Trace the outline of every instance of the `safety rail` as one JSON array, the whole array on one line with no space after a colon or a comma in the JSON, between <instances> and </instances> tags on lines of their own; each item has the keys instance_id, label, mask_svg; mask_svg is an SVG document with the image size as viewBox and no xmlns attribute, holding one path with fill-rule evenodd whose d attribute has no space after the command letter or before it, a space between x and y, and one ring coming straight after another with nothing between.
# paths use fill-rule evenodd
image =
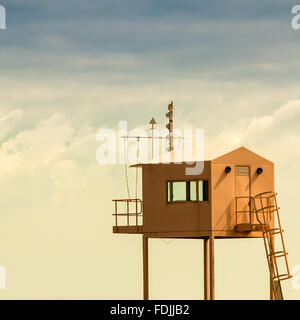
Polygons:
<instances>
[{"instance_id":1,"label":"safety rail","mask_svg":"<svg viewBox=\"0 0 300 320\"><path fill-rule=\"evenodd\" d=\"M262 226L262 230L266 254L269 268L272 279L278 281L279 285L281 285L279 281L288 279L292 277L290 273L287 257L288 253L287 253L284 241L283 234L284 230L282 229L281 224L279 213L280 208L277 203L277 193L271 191L267 191L259 194L254 197L254 202L256 214L256 218ZM275 252L274 241L274 235L280 235L281 250ZM284 258L284 262L286 273L280 274L277 258ZM273 213L275 213L274 218L277 222L277 227L274 220L274 227L271 228L270 225Z\"/></svg>"},{"instance_id":2,"label":"safety rail","mask_svg":"<svg viewBox=\"0 0 300 320\"><path fill-rule=\"evenodd\" d=\"M118 217L126 217L126 221L127 221L126 225L129 226L136 226L137 230L139 229L137 228L143 224L139 224L139 218L143 218L142 211L142 200L140 199L113 199L115 200L111 200L115 203L115 213L112 215L115 216L115 227L118 228L119 224ZM118 204L121 204L119 203L125 204L126 210L119 212L119 208ZM130 217L135 217L135 223L131 225L131 221Z\"/></svg>"},{"instance_id":3,"label":"safety rail","mask_svg":"<svg viewBox=\"0 0 300 320\"><path fill-rule=\"evenodd\" d=\"M248 214L249 216L249 224L253 224L254 222L254 216L259 224L269 224L271 220L272 216L271 214L275 212L276 212L276 207L275 205L271 205L269 199L270 197L267 195L271 192L264 192L254 196L237 196L235 199L235 224L237 225L239 224L238 217L239 214ZM239 206L239 200L245 200L243 199L248 199L248 210L238 210ZM255 202L258 198L261 199L262 203L264 202L262 201L267 201L268 205L260 208L258 210L257 206L258 207ZM260 213L264 214L263 215L263 221L259 216ZM278 209L280 209L279 206Z\"/></svg>"},{"instance_id":4,"label":"safety rail","mask_svg":"<svg viewBox=\"0 0 300 320\"><path fill-rule=\"evenodd\" d=\"M239 196L235 198L235 225L237 226L239 223L238 218L239 214L248 214L249 216L249 224L252 224L253 222L253 218L255 214L254 197L250 196ZM242 200L240 199L246 200L244 199L249 199L248 204L249 210L238 210L239 206L239 200Z\"/></svg>"},{"instance_id":5,"label":"safety rail","mask_svg":"<svg viewBox=\"0 0 300 320\"><path fill-rule=\"evenodd\" d=\"M256 195L253 198L255 207L256 215L258 222L262 224L262 225L266 225L270 223L272 218L272 213L277 212L277 216L279 224L280 224L280 218L279 220L278 210L280 209L277 205L276 197L277 193L271 191L267 191Z\"/></svg>"}]
</instances>

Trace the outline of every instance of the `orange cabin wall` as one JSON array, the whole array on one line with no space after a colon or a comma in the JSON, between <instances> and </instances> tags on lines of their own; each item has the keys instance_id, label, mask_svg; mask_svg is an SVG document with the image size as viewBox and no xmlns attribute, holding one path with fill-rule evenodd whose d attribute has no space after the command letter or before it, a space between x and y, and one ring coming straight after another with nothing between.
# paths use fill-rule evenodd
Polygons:
<instances>
[{"instance_id":1,"label":"orange cabin wall","mask_svg":"<svg viewBox=\"0 0 300 320\"><path fill-rule=\"evenodd\" d=\"M205 161L203 174L193 176L185 174L186 164L160 164L143 166L142 172L143 182L143 232L177 232L194 231L211 230L211 195L209 192L209 201L205 202L193 202L171 203L167 203L167 181L182 181L204 179L209 181L209 191L210 189L210 161Z\"/></svg>"},{"instance_id":2,"label":"orange cabin wall","mask_svg":"<svg viewBox=\"0 0 300 320\"><path fill-rule=\"evenodd\" d=\"M235 169L236 165L243 166L250 166L250 195L254 196L259 193L267 191L274 191L274 166L272 163L250 164L246 162L232 163L216 163L212 162L211 169L212 200L212 230L216 230L225 231L234 230L235 222L235 206L236 182ZM246 223L249 221L245 214L238 214L238 223ZM228 174L225 173L225 166L230 166L233 170ZM263 173L259 175L256 172L258 167L263 168ZM258 223L255 218L253 223Z\"/></svg>"}]
</instances>

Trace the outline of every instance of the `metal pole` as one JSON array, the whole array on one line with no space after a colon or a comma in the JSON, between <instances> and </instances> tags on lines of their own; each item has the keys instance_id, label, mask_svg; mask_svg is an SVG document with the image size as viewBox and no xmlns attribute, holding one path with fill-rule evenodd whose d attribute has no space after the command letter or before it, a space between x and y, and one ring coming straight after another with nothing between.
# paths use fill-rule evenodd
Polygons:
<instances>
[{"instance_id":1,"label":"metal pole","mask_svg":"<svg viewBox=\"0 0 300 320\"><path fill-rule=\"evenodd\" d=\"M209 242L208 238L204 238L204 243L203 241L204 247L203 246L204 252L204 300L209 300L209 262L209 248L208 246Z\"/></svg>"},{"instance_id":2,"label":"metal pole","mask_svg":"<svg viewBox=\"0 0 300 320\"><path fill-rule=\"evenodd\" d=\"M143 292L144 300L149 300L149 281L148 262L148 238L144 233L143 238Z\"/></svg>"},{"instance_id":3,"label":"metal pole","mask_svg":"<svg viewBox=\"0 0 300 320\"><path fill-rule=\"evenodd\" d=\"M209 237L209 244L210 262L210 300L215 300L215 280L214 259L214 235L212 232Z\"/></svg>"},{"instance_id":4,"label":"metal pole","mask_svg":"<svg viewBox=\"0 0 300 320\"><path fill-rule=\"evenodd\" d=\"M151 124L151 130L152 134L151 136L152 142L151 140L152 144L152 150L151 155L152 153L152 160L153 158L153 152L154 138L153 133L155 123L156 125L156 120L155 122L154 116L150 121L149 124Z\"/></svg>"}]
</instances>

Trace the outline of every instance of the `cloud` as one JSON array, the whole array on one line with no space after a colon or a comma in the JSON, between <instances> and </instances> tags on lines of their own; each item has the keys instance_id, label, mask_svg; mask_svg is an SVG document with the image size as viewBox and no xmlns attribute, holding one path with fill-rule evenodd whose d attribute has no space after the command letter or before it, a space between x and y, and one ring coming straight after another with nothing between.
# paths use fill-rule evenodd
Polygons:
<instances>
[{"instance_id":1,"label":"cloud","mask_svg":"<svg viewBox=\"0 0 300 320\"><path fill-rule=\"evenodd\" d=\"M0 141L4 139L15 127L16 125L22 117L23 113L24 112L20 109L16 109L18 110L13 110L6 114L0 117Z\"/></svg>"},{"instance_id":2,"label":"cloud","mask_svg":"<svg viewBox=\"0 0 300 320\"><path fill-rule=\"evenodd\" d=\"M15 174L26 171L28 174L57 161L61 155L65 153L69 148L68 144L74 142L74 138L75 134L71 126L61 114L55 114L48 119L40 121L34 129L20 131L14 136L3 142L0 149L0 157L2 165L1 176L6 175L10 173ZM14 113L7 118L13 118L14 119L19 118L19 113Z\"/></svg>"},{"instance_id":3,"label":"cloud","mask_svg":"<svg viewBox=\"0 0 300 320\"><path fill-rule=\"evenodd\" d=\"M207 152L212 158L239 146L243 145L252 149L274 161L278 162L282 165L287 163L291 163L296 160L300 161L300 129L299 125L300 115L300 100L291 100L271 113L257 117L241 119L235 123L231 123L217 135L208 137L206 146Z\"/></svg>"},{"instance_id":4,"label":"cloud","mask_svg":"<svg viewBox=\"0 0 300 320\"><path fill-rule=\"evenodd\" d=\"M75 172L81 168L94 163L97 146L95 139L96 127L85 125L79 126L64 115L58 113L45 120L41 120L33 129L24 130L3 142L0 149L0 160L2 164L1 175L14 174L22 172L36 172L41 169L53 166L57 176L63 176L62 171L69 172ZM300 112L300 100L291 100L272 112L257 117L240 119L235 122L227 122L216 134L206 135L205 142L206 158L212 158L239 146L243 145L273 159L284 163L292 159L299 158L300 132L299 124ZM3 134L10 131L22 114L20 109L3 116L0 120L3 125ZM191 126L187 120L184 124L184 128L195 127L195 123Z\"/></svg>"},{"instance_id":5,"label":"cloud","mask_svg":"<svg viewBox=\"0 0 300 320\"><path fill-rule=\"evenodd\" d=\"M287 82L298 81L294 71L299 65L299 44L293 31L290 27L290 18L287 14L290 10L290 4L279 1L265 1L264 5L254 4L249 1L241 3L233 0L222 3L218 1L201 2L197 1L172 1L172 5L166 1L92 1L87 5L80 1L48 2L31 1L22 6L20 1L10 0L8 6L11 27L3 34L0 58L6 61L1 71L8 76L14 71L25 72L27 77L35 77L37 73L47 77L60 74L102 73L101 81L105 81L114 75L121 76L120 83L134 75L138 83L143 82L146 75L152 79L164 78L168 75L173 78L186 77L200 77L214 79L252 79L256 81L266 80L270 82Z\"/></svg>"}]
</instances>

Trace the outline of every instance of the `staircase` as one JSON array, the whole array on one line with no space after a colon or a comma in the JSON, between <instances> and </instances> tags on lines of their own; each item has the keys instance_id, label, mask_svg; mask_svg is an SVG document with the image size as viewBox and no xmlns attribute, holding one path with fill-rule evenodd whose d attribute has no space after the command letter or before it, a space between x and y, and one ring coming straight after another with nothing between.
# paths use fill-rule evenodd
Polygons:
<instances>
[{"instance_id":1,"label":"staircase","mask_svg":"<svg viewBox=\"0 0 300 320\"><path fill-rule=\"evenodd\" d=\"M273 281L273 288L275 300L283 300L281 285L281 281L288 279L292 277L289 270L286 250L283 235L284 230L282 229L279 214L279 208L277 204L276 193L272 192L264 192L253 197L254 212L255 212L257 221L261 224L264 243L270 274ZM279 239L276 242L280 248L279 250L275 248L275 238Z\"/></svg>"}]
</instances>

